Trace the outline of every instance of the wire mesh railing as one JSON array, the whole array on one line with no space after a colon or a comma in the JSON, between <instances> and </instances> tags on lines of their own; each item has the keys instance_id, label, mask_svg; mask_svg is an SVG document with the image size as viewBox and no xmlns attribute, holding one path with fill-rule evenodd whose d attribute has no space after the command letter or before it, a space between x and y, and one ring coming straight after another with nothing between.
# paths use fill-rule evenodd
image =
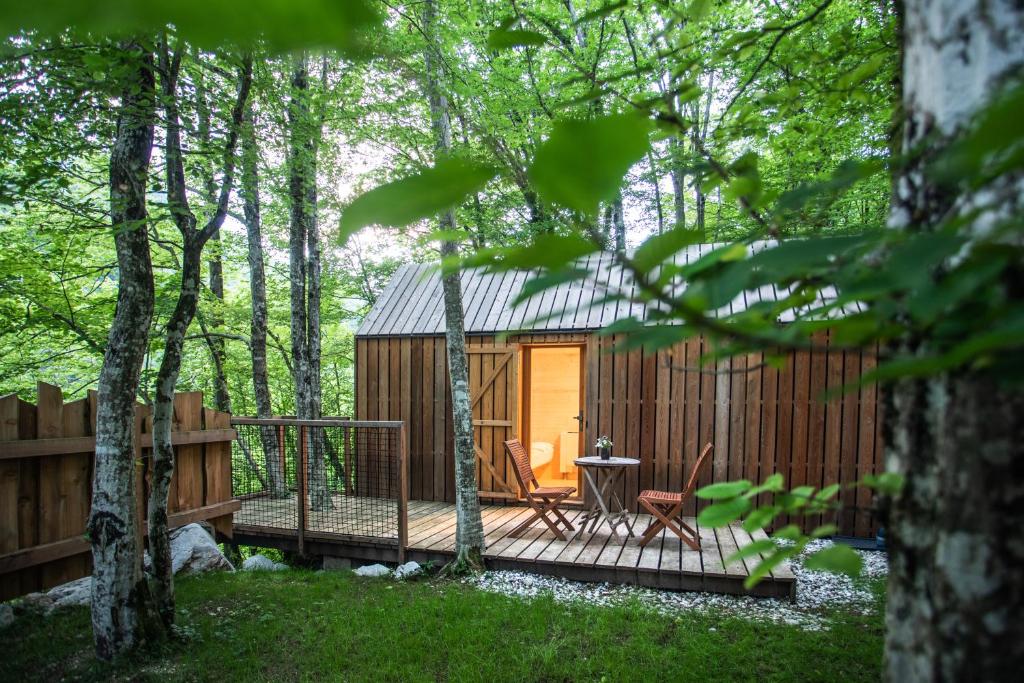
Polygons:
<instances>
[{"instance_id":1,"label":"wire mesh railing","mask_svg":"<svg viewBox=\"0 0 1024 683\"><path fill-rule=\"evenodd\" d=\"M403 423L398 421L304 420L289 418L258 419L241 417L230 421L239 435L233 446L232 490L243 503L235 518L236 526L297 533L300 553L309 538L381 542L398 545L400 559L406 546L407 494L405 433Z\"/></svg>"}]
</instances>

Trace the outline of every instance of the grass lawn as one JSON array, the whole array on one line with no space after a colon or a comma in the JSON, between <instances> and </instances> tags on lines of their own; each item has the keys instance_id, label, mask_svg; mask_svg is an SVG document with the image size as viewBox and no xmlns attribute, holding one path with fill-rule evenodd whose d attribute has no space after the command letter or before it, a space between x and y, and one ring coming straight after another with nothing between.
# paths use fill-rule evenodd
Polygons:
<instances>
[{"instance_id":1,"label":"grass lawn","mask_svg":"<svg viewBox=\"0 0 1024 683\"><path fill-rule=\"evenodd\" d=\"M180 642L168 643L111 665L100 665L92 658L88 611L81 607L49 617L23 617L1 634L0 681L53 680L185 680L600 681L879 680L882 653L883 617L831 614L829 631L809 632L792 626L749 622L730 617L691 613L676 617L662 616L640 607L564 606L547 597L527 602L455 584L362 579L343 572L290 571L271 573L220 573L178 579Z\"/></svg>"}]
</instances>

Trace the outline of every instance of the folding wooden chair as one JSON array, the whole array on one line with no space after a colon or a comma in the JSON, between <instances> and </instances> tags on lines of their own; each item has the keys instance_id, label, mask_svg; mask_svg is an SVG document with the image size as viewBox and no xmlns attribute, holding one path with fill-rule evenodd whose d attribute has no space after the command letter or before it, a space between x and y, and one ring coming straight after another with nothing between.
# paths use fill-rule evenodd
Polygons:
<instances>
[{"instance_id":1,"label":"folding wooden chair","mask_svg":"<svg viewBox=\"0 0 1024 683\"><path fill-rule=\"evenodd\" d=\"M655 518L644 532L639 543L641 547L647 545L664 527L673 532L693 550L700 550L700 542L697 532L683 521L681 513L684 504L691 496L695 488L704 463L708 460L714 445L707 443L692 470L685 489L681 492L671 492L652 490L641 491L637 502Z\"/></svg>"},{"instance_id":2,"label":"folding wooden chair","mask_svg":"<svg viewBox=\"0 0 1024 683\"><path fill-rule=\"evenodd\" d=\"M576 487L540 487L530 464L529 456L521 442L517 438L503 442L506 452L513 462L513 470L519 486L524 493L527 504L533 509L534 514L507 534L516 537L540 518L554 533L557 538L564 541L566 537L559 528L560 523L570 531L576 530L573 526L557 507L564 499L576 492ZM554 519L548 517L549 513L554 514Z\"/></svg>"}]
</instances>

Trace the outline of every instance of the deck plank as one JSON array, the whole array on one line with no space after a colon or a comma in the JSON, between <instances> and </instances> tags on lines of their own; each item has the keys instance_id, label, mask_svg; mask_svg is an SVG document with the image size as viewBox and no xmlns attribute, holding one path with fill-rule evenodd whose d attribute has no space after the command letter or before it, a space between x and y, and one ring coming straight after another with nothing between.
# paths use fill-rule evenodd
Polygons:
<instances>
[{"instance_id":1,"label":"deck plank","mask_svg":"<svg viewBox=\"0 0 1024 683\"><path fill-rule=\"evenodd\" d=\"M607 525L602 522L595 531L559 541L543 523L538 520L517 539L507 534L532 515L531 509L522 506L484 505L481 509L486 548L484 556L504 568L520 567L580 580L596 580L645 585L676 590L701 590L745 594L742 582L761 558L751 557L744 563L725 566L723 560L754 541L766 538L763 531L748 533L738 526L713 529L700 527L691 517L685 521L698 530L702 548L700 552L689 549L673 534L659 533L644 549L638 545L639 536L652 518L641 513L630 516L637 536L623 542L614 540ZM378 556L386 562L397 536L397 509L394 500L337 496L332 511L308 514L308 532L317 534L317 542L341 547L352 543L353 552L379 546ZM456 523L455 505L442 502L409 501L408 548L418 553L417 557L444 561L454 550ZM249 538L255 535L270 545L297 538L295 497L281 499L259 498L244 499L233 520ZM796 579L788 562L778 567L754 589L758 594L791 595ZM577 525L581 510L569 510L570 521Z\"/></svg>"},{"instance_id":2,"label":"deck plank","mask_svg":"<svg viewBox=\"0 0 1024 683\"><path fill-rule=\"evenodd\" d=\"M733 576L745 578L748 574L744 563L741 561L728 562L728 559L738 551L733 535L728 527L714 529L723 561L725 564L725 573L729 576Z\"/></svg>"},{"instance_id":3,"label":"deck plank","mask_svg":"<svg viewBox=\"0 0 1024 683\"><path fill-rule=\"evenodd\" d=\"M698 525L697 527L699 537L701 541L701 555L704 576L720 577L727 576L720 551L715 534L713 529Z\"/></svg>"}]
</instances>

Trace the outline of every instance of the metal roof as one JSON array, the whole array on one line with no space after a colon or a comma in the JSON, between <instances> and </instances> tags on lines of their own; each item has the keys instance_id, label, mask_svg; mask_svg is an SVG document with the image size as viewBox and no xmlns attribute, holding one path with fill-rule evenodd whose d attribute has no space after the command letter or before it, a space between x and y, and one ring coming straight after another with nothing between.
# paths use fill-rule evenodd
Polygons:
<instances>
[{"instance_id":1,"label":"metal roof","mask_svg":"<svg viewBox=\"0 0 1024 683\"><path fill-rule=\"evenodd\" d=\"M478 269L462 271L461 276L466 334L480 334L511 331L563 332L601 329L618 319L632 315L644 320L646 304L633 300L635 286L630 276L614 262L614 254L594 253L580 260L577 265L591 273L591 277L563 284L535 295L515 306L512 302L524 284L534 273L526 271L491 273ZM360 326L356 334L363 337L413 336L444 335L443 293L437 264L414 263L400 267ZM758 302L779 300L790 292L766 286L743 292L717 312L721 315L736 313ZM672 260L679 265L693 262L723 244L703 244L689 246L677 253ZM823 304L837 296L831 287L822 289L817 303ZM774 245L773 241L754 242L749 248L754 253ZM629 301L603 301L607 294L624 294ZM841 315L861 310L858 303L837 312ZM686 282L679 282L673 285L675 295L685 289ZM781 322L793 320L793 314L787 311Z\"/></svg>"}]
</instances>

